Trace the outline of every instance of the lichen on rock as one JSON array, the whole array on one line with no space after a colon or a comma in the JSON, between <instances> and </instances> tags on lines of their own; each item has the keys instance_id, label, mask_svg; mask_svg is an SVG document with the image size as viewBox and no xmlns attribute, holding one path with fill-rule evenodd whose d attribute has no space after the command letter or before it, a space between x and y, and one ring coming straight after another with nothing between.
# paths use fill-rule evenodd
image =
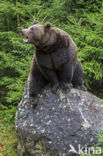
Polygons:
<instances>
[{"instance_id":1,"label":"lichen on rock","mask_svg":"<svg viewBox=\"0 0 103 156\"><path fill-rule=\"evenodd\" d=\"M16 129L20 142L18 147L20 155L30 156L34 156L38 155L42 156L63 156L64 153L66 155L64 156L68 156L70 155L71 147L73 147L78 153L78 145L81 145L81 147L85 147L85 146L89 147L95 145L98 141L97 137L95 136L99 133L102 133L103 127L103 106L99 103L100 99L88 92L84 92L80 90L72 88L70 92L66 94L63 94L60 90L57 95L52 93L50 88L46 87L37 97L37 105L38 106L34 107L32 101L30 101L28 84L27 84L21 101L19 105L18 104L18 109L16 115Z\"/></svg>"}]
</instances>

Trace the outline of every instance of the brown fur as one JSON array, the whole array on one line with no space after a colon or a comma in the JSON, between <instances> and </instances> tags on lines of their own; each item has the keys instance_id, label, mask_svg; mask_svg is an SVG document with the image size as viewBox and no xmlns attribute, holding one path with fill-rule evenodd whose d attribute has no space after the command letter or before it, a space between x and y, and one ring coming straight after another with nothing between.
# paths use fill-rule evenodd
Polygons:
<instances>
[{"instance_id":1,"label":"brown fur","mask_svg":"<svg viewBox=\"0 0 103 156\"><path fill-rule=\"evenodd\" d=\"M36 48L36 53L33 59L31 67L30 76L30 95L34 95L38 94L41 90L47 83L51 83L53 93L54 92L56 92L60 86L62 90L67 91L69 91L70 87L70 83L72 82L75 87L79 87L82 88L83 86L83 74L82 69L80 63L77 59L77 48L75 44L69 34L68 34L64 31L58 28L54 27L53 27L49 24L45 25L41 25L36 23L34 25L29 27L28 29L24 29L22 32L26 37L26 38L25 42L28 43L33 44Z\"/></svg>"}]
</instances>

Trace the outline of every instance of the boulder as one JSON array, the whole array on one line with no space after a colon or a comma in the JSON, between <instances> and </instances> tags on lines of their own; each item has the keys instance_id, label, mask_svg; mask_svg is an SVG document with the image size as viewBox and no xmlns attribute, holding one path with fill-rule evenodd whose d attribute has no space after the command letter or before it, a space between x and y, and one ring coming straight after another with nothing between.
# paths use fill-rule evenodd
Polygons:
<instances>
[{"instance_id":1,"label":"boulder","mask_svg":"<svg viewBox=\"0 0 103 156\"><path fill-rule=\"evenodd\" d=\"M87 148L89 148L94 145L98 143L97 133L102 133L103 127L103 105L101 104L101 100L89 92L88 91L84 92L84 91L72 88L70 92L66 94L63 93L59 90L58 94L53 94L49 86L42 90L41 94L37 95L37 105L35 108L33 102L29 96L29 88L27 83L24 91L22 99L19 105L18 104L18 109L16 113L16 130L19 141L18 149L20 156L69 156L73 155L76 156L83 152L85 153Z\"/></svg>"}]
</instances>

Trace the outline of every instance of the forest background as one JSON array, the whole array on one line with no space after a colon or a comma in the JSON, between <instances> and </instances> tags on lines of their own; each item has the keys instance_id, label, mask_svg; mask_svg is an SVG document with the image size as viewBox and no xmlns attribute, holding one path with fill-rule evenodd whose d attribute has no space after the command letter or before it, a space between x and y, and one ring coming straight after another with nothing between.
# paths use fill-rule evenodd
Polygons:
<instances>
[{"instance_id":1,"label":"forest background","mask_svg":"<svg viewBox=\"0 0 103 156\"><path fill-rule=\"evenodd\" d=\"M90 92L103 99L103 0L50 0L0 0L0 150L7 154L11 156L17 156L16 150L17 140L14 128L15 114L17 106L21 99L24 88L26 84L30 69L31 62L34 52L34 47L30 45L25 45L23 42L23 38L19 32L21 29L26 28L33 24L33 20L37 20L40 24L45 24L49 22L54 26L58 27L70 34L76 44L78 48L78 56L81 61L83 67L84 75L84 81L86 86Z\"/></svg>"}]
</instances>

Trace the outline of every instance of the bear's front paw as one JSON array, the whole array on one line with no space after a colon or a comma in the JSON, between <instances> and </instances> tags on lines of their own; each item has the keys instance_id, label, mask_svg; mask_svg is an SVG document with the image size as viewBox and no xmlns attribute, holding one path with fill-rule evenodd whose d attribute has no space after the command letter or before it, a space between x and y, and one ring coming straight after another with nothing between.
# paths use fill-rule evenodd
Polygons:
<instances>
[{"instance_id":1,"label":"bear's front paw","mask_svg":"<svg viewBox=\"0 0 103 156\"><path fill-rule=\"evenodd\" d=\"M80 90L87 91L87 88L83 85L79 86L74 87Z\"/></svg>"},{"instance_id":2,"label":"bear's front paw","mask_svg":"<svg viewBox=\"0 0 103 156\"><path fill-rule=\"evenodd\" d=\"M33 107L36 107L37 103L37 96L33 94L31 95L29 95L29 101L30 105L33 105Z\"/></svg>"},{"instance_id":3,"label":"bear's front paw","mask_svg":"<svg viewBox=\"0 0 103 156\"><path fill-rule=\"evenodd\" d=\"M54 84L51 89L52 93L56 94L58 92L59 88L59 83L55 84Z\"/></svg>"},{"instance_id":4,"label":"bear's front paw","mask_svg":"<svg viewBox=\"0 0 103 156\"><path fill-rule=\"evenodd\" d=\"M29 96L34 98L39 92L38 89L33 88L35 87L30 87L29 90Z\"/></svg>"},{"instance_id":5,"label":"bear's front paw","mask_svg":"<svg viewBox=\"0 0 103 156\"><path fill-rule=\"evenodd\" d=\"M71 84L67 82L61 82L60 84L62 92L65 93L66 93L70 92L71 88Z\"/></svg>"}]
</instances>

